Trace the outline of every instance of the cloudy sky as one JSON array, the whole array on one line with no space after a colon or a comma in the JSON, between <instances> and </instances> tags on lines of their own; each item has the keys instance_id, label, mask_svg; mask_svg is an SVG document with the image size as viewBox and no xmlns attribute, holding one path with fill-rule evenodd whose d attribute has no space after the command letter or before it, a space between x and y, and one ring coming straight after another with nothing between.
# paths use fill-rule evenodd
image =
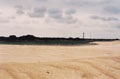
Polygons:
<instances>
[{"instance_id":1,"label":"cloudy sky","mask_svg":"<svg viewBox=\"0 0 120 79\"><path fill-rule=\"evenodd\" d=\"M0 0L0 36L4 36L15 35L19 36L28 34L32 34L36 36L43 37L82 37L82 33L85 32L87 38L120 38L120 0Z\"/></svg>"}]
</instances>

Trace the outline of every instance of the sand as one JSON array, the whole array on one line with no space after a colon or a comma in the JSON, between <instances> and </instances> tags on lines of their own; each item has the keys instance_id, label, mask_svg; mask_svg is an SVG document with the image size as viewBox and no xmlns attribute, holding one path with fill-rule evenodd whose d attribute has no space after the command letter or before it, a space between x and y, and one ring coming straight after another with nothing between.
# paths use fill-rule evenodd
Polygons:
<instances>
[{"instance_id":1,"label":"sand","mask_svg":"<svg viewBox=\"0 0 120 79\"><path fill-rule=\"evenodd\" d=\"M77 46L41 46L33 45L35 46L29 45L30 46L24 45L0 45L0 79L120 79L120 41L114 41L112 42L95 42L99 45L95 45Z\"/></svg>"}]
</instances>

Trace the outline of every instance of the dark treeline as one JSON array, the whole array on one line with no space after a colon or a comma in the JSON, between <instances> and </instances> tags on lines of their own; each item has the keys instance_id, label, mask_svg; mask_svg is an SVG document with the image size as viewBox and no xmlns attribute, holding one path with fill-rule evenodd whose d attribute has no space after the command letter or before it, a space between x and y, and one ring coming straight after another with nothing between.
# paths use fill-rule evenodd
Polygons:
<instances>
[{"instance_id":1,"label":"dark treeline","mask_svg":"<svg viewBox=\"0 0 120 79\"><path fill-rule=\"evenodd\" d=\"M52 40L50 41L54 40L52 41L57 40L74 40L72 41L77 40L85 40L98 41L109 41L120 40L118 39L89 39L85 38L87 39L79 38L71 38L73 37L67 38L62 38L52 37L54 38L50 37L41 37L43 38L32 36L34 35L26 35L18 37L14 36L16 35L12 35L8 37L0 37L0 41L33 41L46 40L47 41L48 40Z\"/></svg>"},{"instance_id":2,"label":"dark treeline","mask_svg":"<svg viewBox=\"0 0 120 79\"><path fill-rule=\"evenodd\" d=\"M70 45L83 44L87 44L91 42L98 41L110 41L119 40L117 39L90 39L76 38L71 38L73 37L67 38L55 38L43 37L45 38L36 37L32 35L28 35L17 37L14 35L12 35L8 37L0 37L0 44L44 44L51 45L49 44L56 45L56 44L59 45L57 44L62 45Z\"/></svg>"}]
</instances>

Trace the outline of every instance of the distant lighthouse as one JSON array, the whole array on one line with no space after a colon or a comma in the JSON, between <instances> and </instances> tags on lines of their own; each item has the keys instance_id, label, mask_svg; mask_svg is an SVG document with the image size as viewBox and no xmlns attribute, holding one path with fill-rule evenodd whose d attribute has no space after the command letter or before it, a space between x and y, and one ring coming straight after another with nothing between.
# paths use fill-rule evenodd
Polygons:
<instances>
[{"instance_id":1,"label":"distant lighthouse","mask_svg":"<svg viewBox=\"0 0 120 79\"><path fill-rule=\"evenodd\" d=\"M85 33L83 31L83 39L85 39Z\"/></svg>"}]
</instances>

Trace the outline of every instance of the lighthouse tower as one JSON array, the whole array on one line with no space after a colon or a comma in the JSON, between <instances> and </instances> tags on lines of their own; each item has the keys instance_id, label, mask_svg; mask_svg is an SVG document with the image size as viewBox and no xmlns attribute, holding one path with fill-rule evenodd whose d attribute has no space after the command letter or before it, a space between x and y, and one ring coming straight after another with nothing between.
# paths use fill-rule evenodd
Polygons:
<instances>
[{"instance_id":1,"label":"lighthouse tower","mask_svg":"<svg viewBox=\"0 0 120 79\"><path fill-rule=\"evenodd\" d=\"M85 39L85 33L83 31L83 39Z\"/></svg>"}]
</instances>

